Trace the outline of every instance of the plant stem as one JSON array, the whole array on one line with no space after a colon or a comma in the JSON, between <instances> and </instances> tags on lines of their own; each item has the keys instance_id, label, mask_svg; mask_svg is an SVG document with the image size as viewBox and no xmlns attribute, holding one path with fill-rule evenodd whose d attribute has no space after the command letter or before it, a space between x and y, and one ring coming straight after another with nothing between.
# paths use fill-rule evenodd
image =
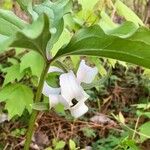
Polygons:
<instances>
[{"instance_id":1,"label":"plant stem","mask_svg":"<svg viewBox=\"0 0 150 150\"><path fill-rule=\"evenodd\" d=\"M34 129L35 122L38 114L38 111L37 110L33 110L29 121L29 124L26 136L25 147L24 145L24 150L29 150L30 144L31 142ZM34 102L36 103L41 101L42 92L44 81L50 65L52 61L48 62L47 62L41 74L37 90L35 98L35 101Z\"/></svg>"},{"instance_id":2,"label":"plant stem","mask_svg":"<svg viewBox=\"0 0 150 150\"><path fill-rule=\"evenodd\" d=\"M132 139L134 140L136 133L137 128L139 123L140 117L140 115L137 119L135 126L135 129L133 130L135 130L133 134Z\"/></svg>"}]
</instances>

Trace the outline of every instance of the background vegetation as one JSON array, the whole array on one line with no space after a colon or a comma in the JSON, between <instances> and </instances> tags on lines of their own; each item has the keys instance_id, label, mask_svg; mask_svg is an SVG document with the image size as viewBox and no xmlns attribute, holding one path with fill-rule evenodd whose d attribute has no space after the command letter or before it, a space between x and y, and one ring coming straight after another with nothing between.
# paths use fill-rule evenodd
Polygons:
<instances>
[{"instance_id":1,"label":"background vegetation","mask_svg":"<svg viewBox=\"0 0 150 150\"><path fill-rule=\"evenodd\" d=\"M36 123L36 131L34 134L32 141L31 149L60 150L64 149L75 150L79 149L108 150L150 150L150 101L150 82L149 78L150 74L150 70L131 64L111 59L81 56L73 56L69 57L64 57L59 60L59 63L63 64L67 69L76 70L78 67L80 60L84 58L90 65L95 65L98 67L99 73L97 80L90 88L86 87L86 91L91 96L88 102L89 112L81 118L76 121L67 111L66 112L60 104L56 108L49 112L42 111L38 116ZM29 113L31 112L30 103L32 103L33 95L36 89L39 77L42 71L43 63L44 65L43 59L38 53L24 49L7 49L9 50L0 54L0 124L0 149L7 150L18 150L22 149L28 124ZM65 27L58 41L54 46L52 50L52 55L55 55L59 48L65 44L68 43L74 33L83 27L99 24L104 31L106 32L118 26L125 21L130 21L138 25L150 27L150 1L148 0L95 0L74 0L73 2L72 13L65 15ZM16 1L10 0L0 0L0 8L11 10L18 16L27 22L31 21L25 12L21 9ZM41 2L40 0L35 0L34 3L37 4ZM43 96L44 101L47 102L47 98ZM10 95L10 89L12 92Z\"/></svg>"}]
</instances>

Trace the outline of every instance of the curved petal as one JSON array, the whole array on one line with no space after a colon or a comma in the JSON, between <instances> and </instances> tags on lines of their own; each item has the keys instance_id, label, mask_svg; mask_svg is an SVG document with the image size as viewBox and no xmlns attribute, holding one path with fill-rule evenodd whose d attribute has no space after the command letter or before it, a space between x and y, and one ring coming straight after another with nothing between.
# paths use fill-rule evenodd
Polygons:
<instances>
[{"instance_id":1,"label":"curved petal","mask_svg":"<svg viewBox=\"0 0 150 150\"><path fill-rule=\"evenodd\" d=\"M49 86L45 81L44 84L42 92L44 95L48 97L50 94L59 94L60 92L60 88L53 88Z\"/></svg>"},{"instance_id":2,"label":"curved petal","mask_svg":"<svg viewBox=\"0 0 150 150\"><path fill-rule=\"evenodd\" d=\"M87 100L89 96L85 93L82 87L81 87L74 74L71 70L70 72L62 74L61 76L60 74L60 80L61 94L64 99L68 102L69 106L73 105L72 104L72 99L76 99L78 101L83 101Z\"/></svg>"},{"instance_id":3,"label":"curved petal","mask_svg":"<svg viewBox=\"0 0 150 150\"><path fill-rule=\"evenodd\" d=\"M84 102L78 102L77 104L69 109L71 113L72 116L76 118L77 118L83 115L88 111L88 107L86 106Z\"/></svg>"},{"instance_id":4,"label":"curved petal","mask_svg":"<svg viewBox=\"0 0 150 150\"><path fill-rule=\"evenodd\" d=\"M88 66L85 64L85 60L82 60L80 63L77 73L77 78L80 83L82 82L87 83L87 84L92 82L93 81L95 77L98 72L98 69L95 67L91 68L93 67Z\"/></svg>"},{"instance_id":5,"label":"curved petal","mask_svg":"<svg viewBox=\"0 0 150 150\"><path fill-rule=\"evenodd\" d=\"M60 88L53 88L48 85L46 81L45 80L42 92L44 95L48 97L50 94L59 94L60 92ZM59 68L54 66L51 66L48 71L48 73L53 72L62 72L64 71Z\"/></svg>"},{"instance_id":6,"label":"curved petal","mask_svg":"<svg viewBox=\"0 0 150 150\"><path fill-rule=\"evenodd\" d=\"M59 103L60 97L60 95L52 94L50 94L49 97L49 102L50 108L54 107L55 106Z\"/></svg>"},{"instance_id":7,"label":"curved petal","mask_svg":"<svg viewBox=\"0 0 150 150\"><path fill-rule=\"evenodd\" d=\"M49 97L49 102L50 108L54 107L58 104L60 103L63 104L65 109L69 109L70 108L66 100L60 95L54 94L50 94Z\"/></svg>"}]
</instances>

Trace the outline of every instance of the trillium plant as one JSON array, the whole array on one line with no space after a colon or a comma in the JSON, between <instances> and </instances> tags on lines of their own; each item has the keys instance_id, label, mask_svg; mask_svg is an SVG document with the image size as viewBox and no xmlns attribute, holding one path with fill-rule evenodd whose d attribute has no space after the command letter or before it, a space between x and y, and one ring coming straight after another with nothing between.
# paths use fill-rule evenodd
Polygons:
<instances>
[{"instance_id":1,"label":"trillium plant","mask_svg":"<svg viewBox=\"0 0 150 150\"><path fill-rule=\"evenodd\" d=\"M76 118L80 117L88 111L88 107L85 105L85 101L89 98L89 96L84 90L81 85L82 82L87 84L91 83L94 79L97 73L98 73L98 69L96 67L92 68L86 65L84 60L82 60L79 66L76 76L75 75L72 70L66 73L65 73L59 68L53 66L52 65L48 71L48 73L53 72L58 72L62 73L59 78L59 82L60 86L59 88L53 88L49 86L46 82L45 80L44 84L43 91L42 93L46 96L49 97L49 101L50 107L53 107L59 103L63 104L65 108L66 109L70 110L71 114Z\"/></svg>"},{"instance_id":2,"label":"trillium plant","mask_svg":"<svg viewBox=\"0 0 150 150\"><path fill-rule=\"evenodd\" d=\"M24 150L29 150L29 148L34 130L36 119L39 111L32 108L38 103L42 103L42 94L49 98L49 108L55 107L59 103L63 105L66 110L69 110L73 117L77 118L83 115L89 110L85 103L89 96L82 86L84 84L91 84L98 72L97 67L91 67L86 64L85 60L81 60L79 67L76 73L71 70L66 70L61 60L64 58L72 56L95 56L95 60L98 57L105 57L120 60L150 68L150 30L146 28L138 17L134 15L131 15L133 19L126 19L128 21L115 25L111 29L101 25L98 21L91 25L76 21L72 19L72 23L70 23L70 18L73 18L72 14L73 10L72 0L56 0L54 3L49 0L43 0L43 3L33 4L32 0L16 0L20 6L28 15L31 21L24 21L17 16L11 11L0 9L0 54L10 48L17 48L18 51L27 50L27 54L21 58L21 63L15 65L7 70L15 73L15 78L17 81L21 78L22 74L20 75L21 70L25 69L29 66L33 68L32 73L38 77L38 83L35 96L33 96L32 91L29 87L20 83L10 85L10 80L5 80L3 88L0 93L0 102L5 101L8 109L9 119L16 115L21 115L26 108L31 115L29 122L29 126L26 135ZM71 26L77 26L71 33L69 39L65 32L65 31L70 32L68 24L74 24ZM49 74L54 83L55 78L58 82L56 87L48 83L47 78ZM118 0L116 5L120 5L121 2ZM17 96L18 103L13 98ZM15 107L11 108L13 103ZM63 39L63 43L59 42ZM42 71L38 69L42 67ZM16 94L17 89L19 92Z\"/></svg>"}]
</instances>

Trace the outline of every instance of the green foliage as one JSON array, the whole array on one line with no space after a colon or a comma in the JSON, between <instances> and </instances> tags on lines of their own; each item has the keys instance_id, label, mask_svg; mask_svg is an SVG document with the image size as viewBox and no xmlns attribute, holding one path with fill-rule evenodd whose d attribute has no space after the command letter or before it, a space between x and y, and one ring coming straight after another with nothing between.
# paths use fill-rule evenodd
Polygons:
<instances>
[{"instance_id":1,"label":"green foliage","mask_svg":"<svg viewBox=\"0 0 150 150\"><path fill-rule=\"evenodd\" d=\"M71 1L69 0L59 0L53 3L51 1L47 0L45 0L44 3L34 6L34 11L38 13L38 15L42 15L43 13L47 14L47 15L49 18L50 23L51 23L49 28L51 32L52 36L51 34L51 39L49 41L46 49L47 51L51 50L54 44L58 40L60 36L63 31L64 27L64 21L63 17L66 13L70 12L71 5Z\"/></svg>"},{"instance_id":2,"label":"green foliage","mask_svg":"<svg viewBox=\"0 0 150 150\"><path fill-rule=\"evenodd\" d=\"M135 141L132 140L127 137L125 137L122 135L123 136L119 138L119 136L116 137L112 135L110 135L106 138L103 138L99 140L94 143L93 144L93 150L101 149L102 150L113 150L111 149L116 150L129 150L127 149L134 150L139 150L139 149L136 145Z\"/></svg>"},{"instance_id":3,"label":"green foliage","mask_svg":"<svg viewBox=\"0 0 150 150\"><path fill-rule=\"evenodd\" d=\"M63 150L66 144L65 142L61 140L53 139L52 142L52 147L49 147L44 150Z\"/></svg>"},{"instance_id":4,"label":"green foliage","mask_svg":"<svg viewBox=\"0 0 150 150\"><path fill-rule=\"evenodd\" d=\"M77 150L76 145L74 141L70 139L69 142L69 149L72 150Z\"/></svg>"},{"instance_id":5,"label":"green foliage","mask_svg":"<svg viewBox=\"0 0 150 150\"><path fill-rule=\"evenodd\" d=\"M78 32L75 35L67 46L59 50L54 59L56 59L63 56L74 55L85 55L94 56L107 57L117 59L123 61L125 61L139 65L149 68L150 64L149 60L150 56L149 47L150 49L149 42L149 30L145 28L141 27L135 32L133 33L130 29L130 32L124 32L127 34L122 35L122 31L120 34L116 28L112 35L105 34L99 26L96 25L91 27L82 29ZM126 24L123 29L126 30ZM134 26L131 22L131 24L132 28ZM135 28L133 28L134 32L136 28L136 25ZM128 24L127 27L128 29Z\"/></svg>"},{"instance_id":6,"label":"green foliage","mask_svg":"<svg viewBox=\"0 0 150 150\"><path fill-rule=\"evenodd\" d=\"M25 26L22 30L18 28L13 30L16 32L14 35L9 35L13 33L9 32L7 35L7 32L0 31L1 36L3 39L4 40L0 40L4 43L0 43L0 49L1 51L6 49L8 46L13 47L25 48L33 50L35 50L41 54L45 59L46 57L45 51L46 47L48 41L51 36L50 32L49 31L49 23L48 19L46 15L44 15L40 17L39 16L38 20L33 23L33 24ZM6 17L6 14L1 9L2 13L0 13L0 16L2 16ZM11 21L9 25L8 23L8 28L9 28L14 25L12 23ZM4 27L5 27L4 20L2 24L0 24ZM12 16L12 18L15 18L15 16ZM20 21L18 24L20 25ZM10 22L10 19L9 20Z\"/></svg>"},{"instance_id":7,"label":"green foliage","mask_svg":"<svg viewBox=\"0 0 150 150\"><path fill-rule=\"evenodd\" d=\"M5 0L3 3L3 7L4 9L8 9L8 10L12 9L13 5L13 4L12 0Z\"/></svg>"},{"instance_id":8,"label":"green foliage","mask_svg":"<svg viewBox=\"0 0 150 150\"><path fill-rule=\"evenodd\" d=\"M32 75L34 75L38 77L40 77L42 71L44 66L44 61L40 54L36 52L32 51L30 51L21 58L20 68L20 72L23 72L25 69L30 68L32 73Z\"/></svg>"},{"instance_id":9,"label":"green foliage","mask_svg":"<svg viewBox=\"0 0 150 150\"><path fill-rule=\"evenodd\" d=\"M3 36L10 36L14 34L18 31L24 28L27 24L28 23L26 23L18 17L12 12L7 10L4 10L0 9L0 35Z\"/></svg>"},{"instance_id":10,"label":"green foliage","mask_svg":"<svg viewBox=\"0 0 150 150\"><path fill-rule=\"evenodd\" d=\"M31 105L33 102L33 95L32 90L28 87L22 84L10 84L12 85L8 85L3 88L0 92L0 102L6 101L4 102L6 102L5 109L7 109L9 114L9 115L10 120L13 116L17 115L21 116L24 110L27 109L30 113L31 111Z\"/></svg>"},{"instance_id":11,"label":"green foliage","mask_svg":"<svg viewBox=\"0 0 150 150\"><path fill-rule=\"evenodd\" d=\"M138 25L142 25L143 26L144 25L141 19L129 8L123 3L119 0L117 0L115 4L115 7L119 15L124 17L127 21L130 21L134 23L138 26Z\"/></svg>"},{"instance_id":12,"label":"green foliage","mask_svg":"<svg viewBox=\"0 0 150 150\"><path fill-rule=\"evenodd\" d=\"M16 129L12 131L11 130L11 134L10 132L11 136L18 138L21 136L25 135L26 131L26 129L24 128L19 128L21 129Z\"/></svg>"},{"instance_id":13,"label":"green foliage","mask_svg":"<svg viewBox=\"0 0 150 150\"><path fill-rule=\"evenodd\" d=\"M49 109L49 103L43 102L39 102L37 103L33 103L32 105L32 109L40 111L48 111Z\"/></svg>"},{"instance_id":14,"label":"green foliage","mask_svg":"<svg viewBox=\"0 0 150 150\"><path fill-rule=\"evenodd\" d=\"M110 136L107 137L109 138L104 138L100 139L94 143L92 145L93 150L101 149L102 150L107 150L105 149L110 150L112 150L115 146L119 145L120 141L120 139L115 137L115 136L110 135Z\"/></svg>"},{"instance_id":15,"label":"green foliage","mask_svg":"<svg viewBox=\"0 0 150 150\"><path fill-rule=\"evenodd\" d=\"M101 15L100 13L101 17L101 18L99 22L100 27L105 31L111 30L117 27L119 25L115 23L112 21L112 20L105 11L101 11Z\"/></svg>"},{"instance_id":16,"label":"green foliage","mask_svg":"<svg viewBox=\"0 0 150 150\"><path fill-rule=\"evenodd\" d=\"M84 135L89 138L92 138L96 137L95 131L92 129L88 127L83 128L81 129Z\"/></svg>"},{"instance_id":17,"label":"green foliage","mask_svg":"<svg viewBox=\"0 0 150 150\"><path fill-rule=\"evenodd\" d=\"M54 148L54 150L61 150L65 147L66 143L65 142L61 140L53 139L52 143Z\"/></svg>"},{"instance_id":18,"label":"green foliage","mask_svg":"<svg viewBox=\"0 0 150 150\"><path fill-rule=\"evenodd\" d=\"M14 64L16 65L13 65L4 69L3 68L3 72L5 72L6 73L3 85L4 86L9 83L11 82L11 83L15 81L15 78L18 82L21 78L22 80L22 78L24 75L23 71L21 74L20 71L20 65L18 64Z\"/></svg>"},{"instance_id":19,"label":"green foliage","mask_svg":"<svg viewBox=\"0 0 150 150\"><path fill-rule=\"evenodd\" d=\"M56 88L60 86L59 83L59 76L63 73L55 72L51 72L53 73L49 73L46 78L47 84L51 86L52 87Z\"/></svg>"},{"instance_id":20,"label":"green foliage","mask_svg":"<svg viewBox=\"0 0 150 150\"><path fill-rule=\"evenodd\" d=\"M139 127L139 131L143 134L144 134L150 137L150 121L148 122L147 122L143 124ZM140 141L143 142L149 138L146 137L141 135L140 137Z\"/></svg>"}]
</instances>

